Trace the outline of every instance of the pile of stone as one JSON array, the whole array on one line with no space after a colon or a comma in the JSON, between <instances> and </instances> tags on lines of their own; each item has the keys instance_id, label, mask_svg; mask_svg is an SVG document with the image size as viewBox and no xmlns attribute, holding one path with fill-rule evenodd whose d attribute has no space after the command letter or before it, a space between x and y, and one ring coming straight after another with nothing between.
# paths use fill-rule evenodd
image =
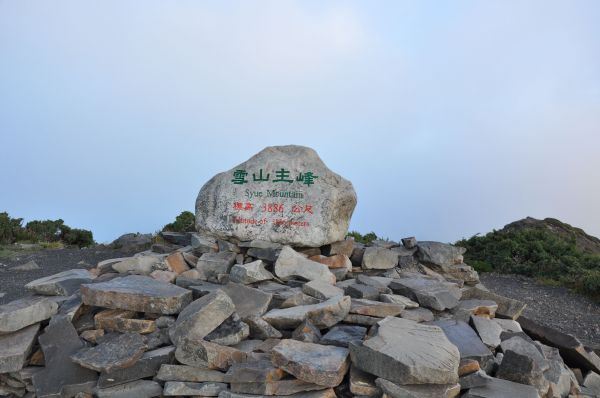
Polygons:
<instances>
[{"instance_id":1,"label":"pile of stone","mask_svg":"<svg viewBox=\"0 0 600 398\"><path fill-rule=\"evenodd\" d=\"M463 262L463 249L448 244L402 239L401 243L377 240L366 246L344 237L356 199L349 192L330 194L347 183L338 176L331 176L313 158L310 165L293 160L311 158L312 154L296 148L267 152L272 157L282 153L295 154L286 162L321 177L328 189L311 204L320 217L310 219L312 235L295 229L302 221L265 229L246 223L237 226L219 225L217 214L204 208L221 206L219 195L235 196L240 193L215 188L215 178L207 185L211 195L203 188L199 196L197 233L162 233L163 242L131 257L101 261L93 270L70 270L31 282L25 287L35 295L0 306L0 395L14 397L136 397L181 396L230 398L267 397L327 398L332 397L402 397L425 398L450 397L600 397L600 358L575 339L520 317L525 304L487 291L479 282L477 273ZM234 172L250 167L242 163ZM330 221L342 214L345 220Z\"/></svg>"}]
</instances>

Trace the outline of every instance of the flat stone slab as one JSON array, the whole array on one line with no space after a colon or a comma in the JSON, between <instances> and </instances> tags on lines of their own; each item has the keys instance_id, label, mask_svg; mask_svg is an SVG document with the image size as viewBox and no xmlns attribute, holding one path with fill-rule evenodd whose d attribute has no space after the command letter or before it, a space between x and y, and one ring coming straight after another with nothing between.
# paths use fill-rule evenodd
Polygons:
<instances>
[{"instance_id":1,"label":"flat stone slab","mask_svg":"<svg viewBox=\"0 0 600 398\"><path fill-rule=\"evenodd\" d=\"M224 383L207 382L203 383L190 382L172 381L167 381L164 386L163 395L166 396L190 396L213 397L218 396L221 391L227 390L228 385Z\"/></svg>"},{"instance_id":2,"label":"flat stone slab","mask_svg":"<svg viewBox=\"0 0 600 398\"><path fill-rule=\"evenodd\" d=\"M342 347L348 347L350 342L354 340L362 341L367 333L367 328L362 326L350 325L336 325L329 330L320 340L320 344L331 345Z\"/></svg>"},{"instance_id":3,"label":"flat stone slab","mask_svg":"<svg viewBox=\"0 0 600 398\"><path fill-rule=\"evenodd\" d=\"M335 387L341 383L349 367L349 352L346 348L309 343L286 339L282 341L272 349L272 360L274 365L293 375L299 379L307 382L329 387Z\"/></svg>"},{"instance_id":4,"label":"flat stone slab","mask_svg":"<svg viewBox=\"0 0 600 398\"><path fill-rule=\"evenodd\" d=\"M58 312L58 305L56 301L48 297L25 297L0 306L0 333L8 333L16 331L47 319Z\"/></svg>"},{"instance_id":5,"label":"flat stone slab","mask_svg":"<svg viewBox=\"0 0 600 398\"><path fill-rule=\"evenodd\" d=\"M234 304L229 296L221 290L217 290L194 301L189 305L183 309L179 315L175 324L170 328L169 333L171 339L175 345L179 345L182 339L202 339L224 322L227 318L231 316L235 310Z\"/></svg>"},{"instance_id":6,"label":"flat stone slab","mask_svg":"<svg viewBox=\"0 0 600 398\"><path fill-rule=\"evenodd\" d=\"M398 253L388 249L380 247L372 246L366 248L362 259L362 269L390 269L396 267L398 264Z\"/></svg>"},{"instance_id":7,"label":"flat stone slab","mask_svg":"<svg viewBox=\"0 0 600 398\"><path fill-rule=\"evenodd\" d=\"M129 367L114 370L110 372L104 372L100 375L97 386L100 388L104 388L126 383L148 377L154 376L159 370L163 364L167 364L173 361L174 358L175 346L168 346L145 352L142 356L136 363Z\"/></svg>"},{"instance_id":8,"label":"flat stone slab","mask_svg":"<svg viewBox=\"0 0 600 398\"><path fill-rule=\"evenodd\" d=\"M458 383L452 384L447 384L433 385L429 384L417 385L399 385L378 377L375 384L383 391L384 395L390 398L456 398L460 393L460 386Z\"/></svg>"},{"instance_id":9,"label":"flat stone slab","mask_svg":"<svg viewBox=\"0 0 600 398\"><path fill-rule=\"evenodd\" d=\"M119 332L123 333L130 332L135 332L144 334L153 333L156 329L156 324L153 320L139 319L134 319L137 312L119 309L108 309L98 312L94 317L94 321L96 329L100 329L106 332Z\"/></svg>"},{"instance_id":10,"label":"flat stone slab","mask_svg":"<svg viewBox=\"0 0 600 398\"><path fill-rule=\"evenodd\" d=\"M456 284L444 281L422 277L404 277L406 278L394 279L389 286L393 292L403 295L415 300L422 306L440 311L447 309L451 309L457 306L461 297L461 293L460 289Z\"/></svg>"},{"instance_id":11,"label":"flat stone slab","mask_svg":"<svg viewBox=\"0 0 600 398\"><path fill-rule=\"evenodd\" d=\"M473 286L473 288L465 289L462 294L462 299L471 299L490 300L495 302L498 306L496 310L496 317L505 318L516 320L521 314L527 305L520 301L499 295L492 292L483 290Z\"/></svg>"},{"instance_id":12,"label":"flat stone slab","mask_svg":"<svg viewBox=\"0 0 600 398\"><path fill-rule=\"evenodd\" d=\"M505 398L509 397L530 398L539 398L538 391L532 386L513 382L497 378L488 378L484 385L474 387L469 389L467 393L462 396L464 398Z\"/></svg>"},{"instance_id":13,"label":"flat stone slab","mask_svg":"<svg viewBox=\"0 0 600 398\"><path fill-rule=\"evenodd\" d=\"M220 371L211 369L185 365L163 364L160 368L156 377L159 381L178 381L201 382L226 382L226 374Z\"/></svg>"},{"instance_id":14,"label":"flat stone slab","mask_svg":"<svg viewBox=\"0 0 600 398\"><path fill-rule=\"evenodd\" d=\"M96 276L85 269L72 269L32 281L26 284L25 287L29 290L37 294L48 295L69 296L79 290L81 284L91 283Z\"/></svg>"},{"instance_id":15,"label":"flat stone slab","mask_svg":"<svg viewBox=\"0 0 600 398\"><path fill-rule=\"evenodd\" d=\"M418 303L404 296L395 294L387 294L383 293L379 295L382 302L389 303L399 304L403 305L407 309L411 309L419 307Z\"/></svg>"},{"instance_id":16,"label":"flat stone slab","mask_svg":"<svg viewBox=\"0 0 600 398\"><path fill-rule=\"evenodd\" d=\"M483 343L489 348L494 349L500 345L501 341L500 336L503 330L499 323L498 323L493 319L489 319L484 317L476 316L471 316L471 322L473 326L477 332Z\"/></svg>"},{"instance_id":17,"label":"flat stone slab","mask_svg":"<svg viewBox=\"0 0 600 398\"><path fill-rule=\"evenodd\" d=\"M193 300L191 291L169 283L158 281L150 277L144 276L132 275L125 277L115 278L106 282L82 285L81 290L83 302L87 305L111 308L117 308L142 312L169 314L177 314Z\"/></svg>"},{"instance_id":18,"label":"flat stone slab","mask_svg":"<svg viewBox=\"0 0 600 398\"><path fill-rule=\"evenodd\" d=\"M439 321L428 322L428 325L434 325L439 327L443 330L450 342L456 346L459 350L461 359L473 359L478 361L483 369L485 368L487 363L493 359L493 353L485 346L480 338L472 328L467 324L465 322L453 320L437 320Z\"/></svg>"},{"instance_id":19,"label":"flat stone slab","mask_svg":"<svg viewBox=\"0 0 600 398\"><path fill-rule=\"evenodd\" d=\"M34 324L7 335L0 335L0 373L6 373L19 371L24 365L31 350L40 327L40 324Z\"/></svg>"},{"instance_id":20,"label":"flat stone slab","mask_svg":"<svg viewBox=\"0 0 600 398\"><path fill-rule=\"evenodd\" d=\"M300 278L307 281L320 280L331 284L335 283L336 279L335 275L330 272L329 268L325 265L308 259L288 246L284 246L281 251L275 263L274 272L279 278L285 281L296 278Z\"/></svg>"},{"instance_id":21,"label":"flat stone slab","mask_svg":"<svg viewBox=\"0 0 600 398\"><path fill-rule=\"evenodd\" d=\"M77 332L68 317L58 317L46 327L44 333L37 338L45 357L45 368L33 375L32 380L36 396L40 398L68 396L73 396L78 392L86 392L91 393L98 377L96 372L82 367L71 361L70 356L83 348L84 344L77 334Z\"/></svg>"},{"instance_id":22,"label":"flat stone slab","mask_svg":"<svg viewBox=\"0 0 600 398\"><path fill-rule=\"evenodd\" d=\"M337 396L333 388L328 388L323 390L318 391L302 392L289 395L274 395L271 397L277 397L300 398L336 398ZM258 398L258 396L254 394L246 394L236 393L229 391L223 391L219 394L219 398Z\"/></svg>"},{"instance_id":23,"label":"flat stone slab","mask_svg":"<svg viewBox=\"0 0 600 398\"><path fill-rule=\"evenodd\" d=\"M304 305L281 309L274 309L266 313L262 318L276 328L287 329L293 329L300 325L304 320L310 320L317 328L328 328L343 320L350 311L351 303L351 298L347 295L330 299L318 304Z\"/></svg>"},{"instance_id":24,"label":"flat stone slab","mask_svg":"<svg viewBox=\"0 0 600 398\"><path fill-rule=\"evenodd\" d=\"M97 398L148 398L161 396L163 392L162 386L157 382L149 380L138 380L132 382L102 389L97 389L96 394Z\"/></svg>"},{"instance_id":25,"label":"flat stone slab","mask_svg":"<svg viewBox=\"0 0 600 398\"><path fill-rule=\"evenodd\" d=\"M351 304L351 308L350 313L370 316L383 318L387 316L397 316L404 310L404 306L400 304L384 303L383 302L365 299L352 299Z\"/></svg>"},{"instance_id":26,"label":"flat stone slab","mask_svg":"<svg viewBox=\"0 0 600 398\"><path fill-rule=\"evenodd\" d=\"M425 325L401 318L388 317L379 322L379 327L376 334L363 342L353 341L349 345L352 364L369 373L399 384L455 384L458 380L458 371L460 356L458 349L447 338L442 329L436 326Z\"/></svg>"},{"instance_id":27,"label":"flat stone slab","mask_svg":"<svg viewBox=\"0 0 600 398\"><path fill-rule=\"evenodd\" d=\"M123 333L104 337L98 345L84 348L71 355L71 360L80 365L86 368L101 372L109 372L134 365L142 356L147 347L145 337L136 333Z\"/></svg>"},{"instance_id":28,"label":"flat stone slab","mask_svg":"<svg viewBox=\"0 0 600 398\"><path fill-rule=\"evenodd\" d=\"M229 283L226 285L221 287L223 291L230 297L235 307L236 312L242 320L244 320L251 317L263 315L267 310L272 300L273 295L270 293L262 291L262 290L236 283Z\"/></svg>"},{"instance_id":29,"label":"flat stone slab","mask_svg":"<svg viewBox=\"0 0 600 398\"><path fill-rule=\"evenodd\" d=\"M274 278L273 274L267 270L266 270L262 260L256 260L256 261L244 264L236 264L231 268L230 275L230 281L245 284L250 284L266 280L270 280Z\"/></svg>"}]
</instances>

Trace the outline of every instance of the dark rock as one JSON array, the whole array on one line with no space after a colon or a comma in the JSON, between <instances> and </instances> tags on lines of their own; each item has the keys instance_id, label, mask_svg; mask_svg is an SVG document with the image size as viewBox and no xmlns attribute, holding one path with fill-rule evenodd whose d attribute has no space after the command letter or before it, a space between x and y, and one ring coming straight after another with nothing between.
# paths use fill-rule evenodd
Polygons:
<instances>
[{"instance_id":1,"label":"dark rock","mask_svg":"<svg viewBox=\"0 0 600 398\"><path fill-rule=\"evenodd\" d=\"M400 294L408 297L416 301L422 306L440 311L453 308L457 306L461 297L461 292L458 286L455 284L443 281L421 277L403 277L405 278L396 279L391 282L389 286L394 293Z\"/></svg>"},{"instance_id":2,"label":"dark rock","mask_svg":"<svg viewBox=\"0 0 600 398\"><path fill-rule=\"evenodd\" d=\"M297 340L303 342L314 343L318 343L322 336L319 329L314 326L309 320L305 320L293 331L292 335L292 339Z\"/></svg>"},{"instance_id":3,"label":"dark rock","mask_svg":"<svg viewBox=\"0 0 600 398\"><path fill-rule=\"evenodd\" d=\"M362 326L346 325L336 325L329 330L321 339L320 344L331 345L342 347L348 347L350 342L354 340L362 341L366 334L367 330L368 329Z\"/></svg>"},{"instance_id":4,"label":"dark rock","mask_svg":"<svg viewBox=\"0 0 600 398\"><path fill-rule=\"evenodd\" d=\"M157 382L149 380L138 380L135 381L103 389L97 389L95 395L96 393L97 398L149 398L162 396L163 388Z\"/></svg>"},{"instance_id":5,"label":"dark rock","mask_svg":"<svg viewBox=\"0 0 600 398\"><path fill-rule=\"evenodd\" d=\"M27 358L34 344L40 325L38 324L33 324L10 334L0 335L0 373L16 372L22 369L26 363Z\"/></svg>"},{"instance_id":6,"label":"dark rock","mask_svg":"<svg viewBox=\"0 0 600 398\"><path fill-rule=\"evenodd\" d=\"M150 351L145 352L141 358L136 363L129 367L114 370L114 371L101 373L97 385L100 389L137 380L148 377L152 377L158 372L161 365L168 364L173 361L174 355L175 347L169 346Z\"/></svg>"},{"instance_id":7,"label":"dark rock","mask_svg":"<svg viewBox=\"0 0 600 398\"><path fill-rule=\"evenodd\" d=\"M262 316L267 310L273 297L272 294L247 286L235 283L229 283L221 288L231 299L235 306L235 310L242 320L255 316Z\"/></svg>"},{"instance_id":8,"label":"dark rock","mask_svg":"<svg viewBox=\"0 0 600 398\"><path fill-rule=\"evenodd\" d=\"M101 372L111 372L117 369L126 368L135 364L142 356L147 347L145 337L136 333L125 333L123 334L115 334L108 336L104 336L102 340L97 346L82 348L70 356L71 360L83 367Z\"/></svg>"},{"instance_id":9,"label":"dark rock","mask_svg":"<svg viewBox=\"0 0 600 398\"><path fill-rule=\"evenodd\" d=\"M160 368L156 377L159 381L178 381L201 382L225 382L226 378L226 374L217 370L211 370L211 369L195 367L186 365L179 365L163 364Z\"/></svg>"},{"instance_id":10,"label":"dark rock","mask_svg":"<svg viewBox=\"0 0 600 398\"><path fill-rule=\"evenodd\" d=\"M169 243L181 246L187 246L191 245L191 233L187 232L179 232L161 231L160 234L164 240Z\"/></svg>"},{"instance_id":11,"label":"dark rock","mask_svg":"<svg viewBox=\"0 0 600 398\"><path fill-rule=\"evenodd\" d=\"M249 325L241 321L239 317L235 312L231 317L227 318L224 322L206 336L205 339L217 344L229 346L236 345L249 336Z\"/></svg>"}]
</instances>

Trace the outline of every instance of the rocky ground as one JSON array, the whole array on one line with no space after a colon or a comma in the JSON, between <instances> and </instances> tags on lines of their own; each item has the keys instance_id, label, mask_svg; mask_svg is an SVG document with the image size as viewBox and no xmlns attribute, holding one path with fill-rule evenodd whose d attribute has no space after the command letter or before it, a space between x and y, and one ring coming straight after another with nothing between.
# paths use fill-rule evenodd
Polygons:
<instances>
[{"instance_id":1,"label":"rocky ground","mask_svg":"<svg viewBox=\"0 0 600 398\"><path fill-rule=\"evenodd\" d=\"M533 279L518 275L511 275L492 273L480 274L480 279L485 286L496 293L525 302L527 306L522 314L542 324L576 336L585 344L596 349L600 347L600 304L593 301L564 287L549 286L540 284Z\"/></svg>"}]
</instances>

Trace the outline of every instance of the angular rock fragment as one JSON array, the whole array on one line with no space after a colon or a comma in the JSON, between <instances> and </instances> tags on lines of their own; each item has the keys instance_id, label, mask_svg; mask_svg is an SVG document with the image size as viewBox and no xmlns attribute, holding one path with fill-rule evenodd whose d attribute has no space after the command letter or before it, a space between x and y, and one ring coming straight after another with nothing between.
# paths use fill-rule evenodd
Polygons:
<instances>
[{"instance_id":1,"label":"angular rock fragment","mask_svg":"<svg viewBox=\"0 0 600 398\"><path fill-rule=\"evenodd\" d=\"M348 349L340 347L319 345L320 344L305 343L294 340L282 340L272 351L272 363L301 380L312 383L324 386L333 387L339 385L343 379L349 366L348 353Z\"/></svg>"},{"instance_id":2,"label":"angular rock fragment","mask_svg":"<svg viewBox=\"0 0 600 398\"><path fill-rule=\"evenodd\" d=\"M461 321L447 319L430 322L427 324L438 326L444 331L449 341L457 347L460 353L461 359L473 359L478 361L483 369L486 369L493 360L493 354L483 343L479 337L469 325Z\"/></svg>"},{"instance_id":3,"label":"angular rock fragment","mask_svg":"<svg viewBox=\"0 0 600 398\"><path fill-rule=\"evenodd\" d=\"M336 280L335 276L330 272L328 266L309 260L288 246L284 246L281 251L276 261L274 270L276 275L281 279L285 281L294 278L301 278L308 281L315 280L320 280L332 284L334 284Z\"/></svg>"},{"instance_id":4,"label":"angular rock fragment","mask_svg":"<svg viewBox=\"0 0 600 398\"><path fill-rule=\"evenodd\" d=\"M74 354L84 346L70 320L65 317L59 317L56 321L47 326L43 334L39 336L38 340L44 354L46 364L43 369L33 375L32 380L36 396L40 398L64 396L72 396L79 392L91 392L97 381L97 372L82 367L70 360L70 355Z\"/></svg>"},{"instance_id":5,"label":"angular rock fragment","mask_svg":"<svg viewBox=\"0 0 600 398\"><path fill-rule=\"evenodd\" d=\"M238 362L242 362L247 359L247 354L241 351L231 347L223 346L203 340L192 340L184 339L177 347L175 354L176 359L183 364L203 368L226 370L234 363Z\"/></svg>"},{"instance_id":6,"label":"angular rock fragment","mask_svg":"<svg viewBox=\"0 0 600 398\"><path fill-rule=\"evenodd\" d=\"M21 329L47 319L58 312L58 305L56 301L48 297L25 297L0 306L0 333L10 333Z\"/></svg>"},{"instance_id":7,"label":"angular rock fragment","mask_svg":"<svg viewBox=\"0 0 600 398\"><path fill-rule=\"evenodd\" d=\"M462 293L462 300L471 299L490 300L495 302L498 306L496 313L496 317L505 318L516 320L521 314L527 305L520 301L512 299L487 291L480 289L477 287L471 287L473 288L464 289Z\"/></svg>"},{"instance_id":8,"label":"angular rock fragment","mask_svg":"<svg viewBox=\"0 0 600 398\"><path fill-rule=\"evenodd\" d=\"M334 255L330 256L317 255L309 257L309 260L317 262L325 265L332 270L335 269L346 269L350 271L352 270L352 264L348 256L339 254Z\"/></svg>"},{"instance_id":9,"label":"angular rock fragment","mask_svg":"<svg viewBox=\"0 0 600 398\"><path fill-rule=\"evenodd\" d=\"M137 380L148 377L154 376L158 371L161 365L170 363L174 358L175 347L169 346L145 352L139 360L130 367L117 369L109 372L105 372L101 373L97 384L99 388L104 388Z\"/></svg>"},{"instance_id":10,"label":"angular rock fragment","mask_svg":"<svg viewBox=\"0 0 600 398\"><path fill-rule=\"evenodd\" d=\"M152 272L151 272L149 276L158 281L160 281L168 283L174 283L178 275L177 273L170 271L160 270L156 270Z\"/></svg>"},{"instance_id":11,"label":"angular rock fragment","mask_svg":"<svg viewBox=\"0 0 600 398\"><path fill-rule=\"evenodd\" d=\"M280 332L270 324L263 319L259 317L254 316L254 317L245 318L245 322L249 325L250 331L249 337L258 339L281 338L282 336L281 332Z\"/></svg>"},{"instance_id":12,"label":"angular rock fragment","mask_svg":"<svg viewBox=\"0 0 600 398\"><path fill-rule=\"evenodd\" d=\"M458 349L450 342L442 330L436 326L425 325L401 318L388 317L379 322L379 328L374 336L362 342L352 341L349 346L352 363L364 371L400 384L453 384L457 382L460 356Z\"/></svg>"},{"instance_id":13,"label":"angular rock fragment","mask_svg":"<svg viewBox=\"0 0 600 398\"><path fill-rule=\"evenodd\" d=\"M446 269L446 268L457 264L461 264L463 260L463 255L466 250L464 248L438 242L426 241L422 241L417 244L418 249L417 254L419 261L427 265L440 267Z\"/></svg>"},{"instance_id":14,"label":"angular rock fragment","mask_svg":"<svg viewBox=\"0 0 600 398\"><path fill-rule=\"evenodd\" d=\"M497 378L489 378L485 384L470 388L467 393L462 396L462 398L503 398L507 397L532 398L538 398L540 397L536 389L531 386Z\"/></svg>"},{"instance_id":15,"label":"angular rock fragment","mask_svg":"<svg viewBox=\"0 0 600 398\"><path fill-rule=\"evenodd\" d=\"M382 293L379 298L381 302L387 303L402 304L406 309L410 309L419 307L418 303L404 296L395 294L386 294Z\"/></svg>"},{"instance_id":16,"label":"angular rock fragment","mask_svg":"<svg viewBox=\"0 0 600 398\"><path fill-rule=\"evenodd\" d=\"M323 254L327 256L331 256L339 254L340 255L344 255L350 257L352 254L355 242L353 238L347 238L347 239L331 243L322 247Z\"/></svg>"},{"instance_id":17,"label":"angular rock fragment","mask_svg":"<svg viewBox=\"0 0 600 398\"><path fill-rule=\"evenodd\" d=\"M382 393L381 389L375 384L376 375L374 376L361 370L355 366L351 366L349 374L349 387L351 392L355 395L369 397L380 397Z\"/></svg>"},{"instance_id":18,"label":"angular rock fragment","mask_svg":"<svg viewBox=\"0 0 600 398\"><path fill-rule=\"evenodd\" d=\"M370 316L383 318L387 316L397 316L404 310L404 306L400 304L383 303L378 301L363 299L352 299L350 313Z\"/></svg>"},{"instance_id":19,"label":"angular rock fragment","mask_svg":"<svg viewBox=\"0 0 600 398\"><path fill-rule=\"evenodd\" d=\"M321 300L326 300L335 297L344 295L344 290L329 283L319 280L315 280L305 283L302 287L302 291L306 294Z\"/></svg>"},{"instance_id":20,"label":"angular rock fragment","mask_svg":"<svg viewBox=\"0 0 600 398\"><path fill-rule=\"evenodd\" d=\"M405 309L400 313L400 317L417 322L426 322L433 321L434 317L433 312L426 308L422 308L418 307L420 308Z\"/></svg>"},{"instance_id":21,"label":"angular rock fragment","mask_svg":"<svg viewBox=\"0 0 600 398\"><path fill-rule=\"evenodd\" d=\"M440 311L453 308L457 306L461 297L461 292L458 286L452 283L421 277L407 277L393 280L389 286L394 293L404 295L416 301L422 306Z\"/></svg>"},{"instance_id":22,"label":"angular rock fragment","mask_svg":"<svg viewBox=\"0 0 600 398\"><path fill-rule=\"evenodd\" d=\"M231 317L227 318L224 322L206 336L205 339L214 343L222 345L231 346L238 344L249 336L249 325L241 321L239 316L234 313Z\"/></svg>"},{"instance_id":23,"label":"angular rock fragment","mask_svg":"<svg viewBox=\"0 0 600 398\"><path fill-rule=\"evenodd\" d=\"M268 312L262 318L278 329L291 329L295 328L308 318L315 326L321 329L330 327L341 321L350 312L351 301L350 297L346 296L335 297L318 304L298 306L284 309L275 309Z\"/></svg>"},{"instance_id":24,"label":"angular rock fragment","mask_svg":"<svg viewBox=\"0 0 600 398\"><path fill-rule=\"evenodd\" d=\"M480 317L494 318L498 305L494 301L488 300L472 299L460 300L458 307L453 308L453 312L456 318L468 322L471 315L482 316Z\"/></svg>"},{"instance_id":25,"label":"angular rock fragment","mask_svg":"<svg viewBox=\"0 0 600 398\"><path fill-rule=\"evenodd\" d=\"M377 300L381 293L391 293L391 290L388 288L384 288L385 290L381 288L359 284L359 283L350 285L345 288L345 293L353 298L357 298L373 300Z\"/></svg>"},{"instance_id":26,"label":"angular rock fragment","mask_svg":"<svg viewBox=\"0 0 600 398\"><path fill-rule=\"evenodd\" d=\"M235 307L235 310L242 320L244 320L250 317L263 315L267 311L272 299L272 294L247 286L235 283L229 283L221 288L231 299Z\"/></svg>"},{"instance_id":27,"label":"angular rock fragment","mask_svg":"<svg viewBox=\"0 0 600 398\"><path fill-rule=\"evenodd\" d=\"M348 325L336 325L327 332L321 339L320 344L331 345L342 347L348 347L350 342L355 340L362 341L367 333L367 328L362 326Z\"/></svg>"},{"instance_id":28,"label":"angular rock fragment","mask_svg":"<svg viewBox=\"0 0 600 398\"><path fill-rule=\"evenodd\" d=\"M267 270L266 270L262 260L256 260L256 261L244 264L236 264L231 268L230 279L232 282L244 284L250 284L272 279L275 277Z\"/></svg>"},{"instance_id":29,"label":"angular rock fragment","mask_svg":"<svg viewBox=\"0 0 600 398\"><path fill-rule=\"evenodd\" d=\"M214 330L233 314L235 307L230 297L221 290L217 290L192 302L191 304L184 308L179 315L176 322L169 330L169 334L174 344L178 346L183 339L201 339Z\"/></svg>"},{"instance_id":30,"label":"angular rock fragment","mask_svg":"<svg viewBox=\"0 0 600 398\"><path fill-rule=\"evenodd\" d=\"M38 324L33 324L10 334L0 335L0 373L16 372L23 368L34 344L40 325Z\"/></svg>"},{"instance_id":31,"label":"angular rock fragment","mask_svg":"<svg viewBox=\"0 0 600 398\"><path fill-rule=\"evenodd\" d=\"M177 314L192 301L192 292L172 284L158 281L146 276L131 275L126 277L116 278L106 282L82 285L81 290L83 302L87 305L111 308L117 308L142 312L169 314Z\"/></svg>"},{"instance_id":32,"label":"angular rock fragment","mask_svg":"<svg viewBox=\"0 0 600 398\"><path fill-rule=\"evenodd\" d=\"M370 326L375 325L380 321L384 319L380 317L375 317L364 315L349 313L343 320L344 323L350 324Z\"/></svg>"},{"instance_id":33,"label":"angular rock fragment","mask_svg":"<svg viewBox=\"0 0 600 398\"><path fill-rule=\"evenodd\" d=\"M137 256L128 258L118 263L112 264L112 269L120 273L126 273L140 275L149 275L153 271L154 271L161 261L159 257L152 255L145 255L143 256Z\"/></svg>"},{"instance_id":34,"label":"angular rock fragment","mask_svg":"<svg viewBox=\"0 0 600 398\"><path fill-rule=\"evenodd\" d=\"M307 392L301 392L285 396L289 398L336 398L337 396L333 388L323 389L323 390ZM257 398L257 395L253 394L245 394L237 393L230 391L224 391L219 394L219 398ZM283 397L283 395L273 395L276 396Z\"/></svg>"},{"instance_id":35,"label":"angular rock fragment","mask_svg":"<svg viewBox=\"0 0 600 398\"><path fill-rule=\"evenodd\" d=\"M252 394L252 396L291 396L308 391L325 389L326 387L292 378L293 379L275 380L270 380L266 382L253 382L239 383L233 380L230 385L230 392L237 393Z\"/></svg>"},{"instance_id":36,"label":"angular rock fragment","mask_svg":"<svg viewBox=\"0 0 600 398\"><path fill-rule=\"evenodd\" d=\"M380 247L372 246L366 248L363 255L362 262L362 269L390 269L396 267L398 264L398 255L396 252Z\"/></svg>"},{"instance_id":37,"label":"angular rock fragment","mask_svg":"<svg viewBox=\"0 0 600 398\"><path fill-rule=\"evenodd\" d=\"M501 341L500 336L503 330L499 324L494 320L483 317L477 316L471 316L471 322L481 339L484 344L489 348L494 349L500 345Z\"/></svg>"},{"instance_id":38,"label":"angular rock fragment","mask_svg":"<svg viewBox=\"0 0 600 398\"><path fill-rule=\"evenodd\" d=\"M161 381L177 381L200 382L216 382L220 383L226 381L226 374L217 370L213 370L211 369L185 365L180 365L162 364L155 378Z\"/></svg>"},{"instance_id":39,"label":"angular rock fragment","mask_svg":"<svg viewBox=\"0 0 600 398\"><path fill-rule=\"evenodd\" d=\"M32 281L26 284L25 287L29 290L37 294L63 296L69 296L78 290L79 290L81 284L93 282L92 281L96 277L85 269L72 269Z\"/></svg>"},{"instance_id":40,"label":"angular rock fragment","mask_svg":"<svg viewBox=\"0 0 600 398\"><path fill-rule=\"evenodd\" d=\"M95 393L98 398L129 398L133 397L138 398L145 398L158 397L162 395L163 389L159 383L149 380L139 380L128 383L122 384L107 388L101 389L97 389Z\"/></svg>"},{"instance_id":41,"label":"angular rock fragment","mask_svg":"<svg viewBox=\"0 0 600 398\"><path fill-rule=\"evenodd\" d=\"M204 253L199 259L196 268L200 273L200 278L206 280L215 281L219 274L228 274L235 261L236 253L228 252L218 252L216 253Z\"/></svg>"},{"instance_id":42,"label":"angular rock fragment","mask_svg":"<svg viewBox=\"0 0 600 398\"><path fill-rule=\"evenodd\" d=\"M318 343L322 336L319 329L314 326L309 320L305 320L293 331L292 335L292 339L297 340L303 342L314 343Z\"/></svg>"},{"instance_id":43,"label":"angular rock fragment","mask_svg":"<svg viewBox=\"0 0 600 398\"><path fill-rule=\"evenodd\" d=\"M135 332L143 334L151 333L156 330L156 324L153 320L135 319L136 313L133 311L118 309L110 309L99 312L94 316L94 320L96 328L111 332L119 332L123 333L130 332Z\"/></svg>"},{"instance_id":44,"label":"angular rock fragment","mask_svg":"<svg viewBox=\"0 0 600 398\"><path fill-rule=\"evenodd\" d=\"M169 269L177 274L180 274L190 269L183 255L183 253L179 252L174 252L165 258L165 261Z\"/></svg>"},{"instance_id":45,"label":"angular rock fragment","mask_svg":"<svg viewBox=\"0 0 600 398\"><path fill-rule=\"evenodd\" d=\"M286 375L284 371L275 366L269 358L268 360L248 361L250 362L235 363L230 367L226 375L226 380L239 383L253 383L255 382L266 383L270 381L275 381L283 379Z\"/></svg>"},{"instance_id":46,"label":"angular rock fragment","mask_svg":"<svg viewBox=\"0 0 600 398\"><path fill-rule=\"evenodd\" d=\"M223 383L208 382L200 383L176 381L167 381L164 386L163 395L166 396L189 396L214 397L218 396L221 391L227 391L227 384Z\"/></svg>"},{"instance_id":47,"label":"angular rock fragment","mask_svg":"<svg viewBox=\"0 0 600 398\"><path fill-rule=\"evenodd\" d=\"M437 385L427 384L399 385L387 380L380 378L376 379L376 385L382 390L385 397L394 398L454 398L458 396L460 392L460 384L441 384Z\"/></svg>"},{"instance_id":48,"label":"angular rock fragment","mask_svg":"<svg viewBox=\"0 0 600 398\"><path fill-rule=\"evenodd\" d=\"M94 347L82 348L70 356L72 361L86 368L101 372L109 372L134 365L142 356L147 347L146 342L146 338L139 334L135 333L125 333L108 336L102 339L100 343Z\"/></svg>"},{"instance_id":49,"label":"angular rock fragment","mask_svg":"<svg viewBox=\"0 0 600 398\"><path fill-rule=\"evenodd\" d=\"M480 367L479 362L473 359L461 359L459 366L459 372L458 370L459 377L461 377L469 374L474 373L480 370Z\"/></svg>"}]
</instances>

